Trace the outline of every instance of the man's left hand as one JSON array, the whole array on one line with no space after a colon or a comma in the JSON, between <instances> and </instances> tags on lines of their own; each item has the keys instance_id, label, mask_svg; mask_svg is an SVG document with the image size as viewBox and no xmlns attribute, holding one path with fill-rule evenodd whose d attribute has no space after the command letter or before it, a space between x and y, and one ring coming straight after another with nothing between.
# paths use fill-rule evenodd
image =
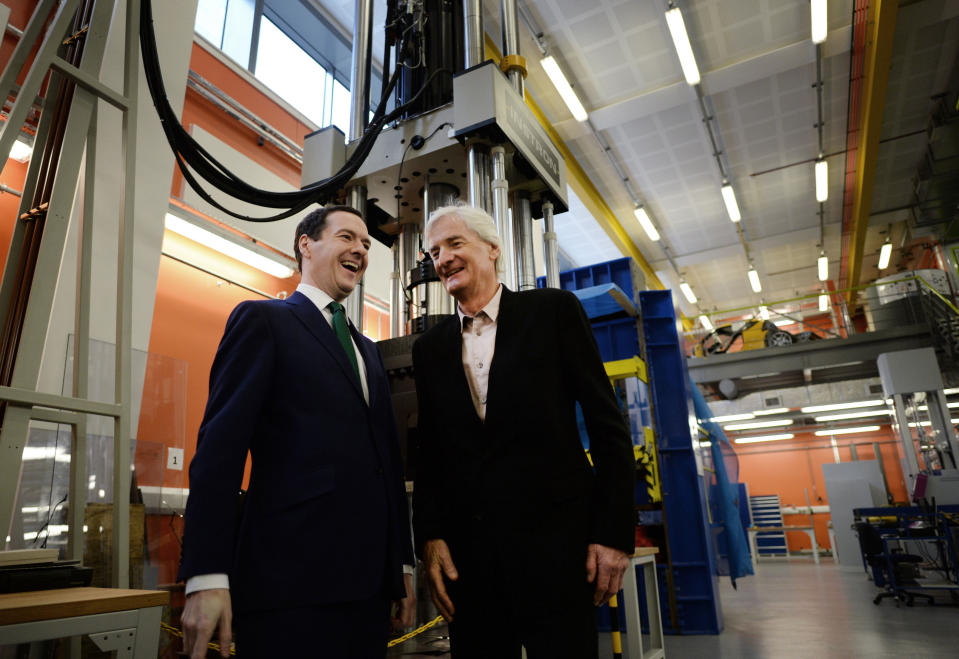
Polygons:
<instances>
[{"instance_id":1,"label":"man's left hand","mask_svg":"<svg viewBox=\"0 0 959 659\"><path fill-rule=\"evenodd\" d=\"M600 606L605 603L621 589L624 575L629 565L629 558L624 551L598 544L589 544L586 563L587 581L596 584L594 595L594 606Z\"/></svg>"},{"instance_id":2,"label":"man's left hand","mask_svg":"<svg viewBox=\"0 0 959 659\"><path fill-rule=\"evenodd\" d=\"M407 597L393 601L391 624L394 631L399 632L413 626L415 621L416 605L416 599L413 587L412 578L412 574L404 574L404 581Z\"/></svg>"}]
</instances>

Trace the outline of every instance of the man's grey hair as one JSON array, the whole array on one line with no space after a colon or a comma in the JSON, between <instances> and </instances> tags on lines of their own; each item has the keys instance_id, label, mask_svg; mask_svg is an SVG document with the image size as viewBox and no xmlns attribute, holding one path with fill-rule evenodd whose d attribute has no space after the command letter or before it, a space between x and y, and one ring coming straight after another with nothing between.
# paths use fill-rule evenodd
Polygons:
<instances>
[{"instance_id":1,"label":"man's grey hair","mask_svg":"<svg viewBox=\"0 0 959 659\"><path fill-rule=\"evenodd\" d=\"M489 214L482 209L470 206L462 201L456 204L438 208L430 214L425 228L424 237L428 239L429 232L434 223L443 217L454 217L458 218L483 241L501 250L495 261L495 268L497 275L502 275L504 271L504 256L501 249L501 241L493 219ZM427 251L430 246L427 241Z\"/></svg>"}]
</instances>

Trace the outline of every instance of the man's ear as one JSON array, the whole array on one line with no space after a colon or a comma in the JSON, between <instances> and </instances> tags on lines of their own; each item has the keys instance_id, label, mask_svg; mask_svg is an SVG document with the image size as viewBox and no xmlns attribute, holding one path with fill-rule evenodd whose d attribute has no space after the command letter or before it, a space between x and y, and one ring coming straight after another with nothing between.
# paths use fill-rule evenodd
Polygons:
<instances>
[{"instance_id":1,"label":"man's ear","mask_svg":"<svg viewBox=\"0 0 959 659\"><path fill-rule=\"evenodd\" d=\"M305 258L309 256L309 248L310 240L308 234L301 234L298 240L298 245L301 256Z\"/></svg>"},{"instance_id":2,"label":"man's ear","mask_svg":"<svg viewBox=\"0 0 959 659\"><path fill-rule=\"evenodd\" d=\"M495 261L500 255L501 249L500 251L500 247L496 246L491 246L491 260Z\"/></svg>"}]
</instances>

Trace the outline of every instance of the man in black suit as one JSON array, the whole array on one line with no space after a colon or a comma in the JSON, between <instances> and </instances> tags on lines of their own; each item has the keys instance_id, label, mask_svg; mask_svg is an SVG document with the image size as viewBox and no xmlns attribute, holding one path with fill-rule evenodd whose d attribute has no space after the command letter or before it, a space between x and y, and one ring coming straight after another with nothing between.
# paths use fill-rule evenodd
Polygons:
<instances>
[{"instance_id":1,"label":"man in black suit","mask_svg":"<svg viewBox=\"0 0 959 659\"><path fill-rule=\"evenodd\" d=\"M396 629L412 625L415 600L405 566L413 562L405 488L386 373L375 345L346 321L341 303L351 293L366 269L370 238L362 217L351 207L320 208L307 215L297 227L294 246L302 281L289 299L243 302L230 315L211 370L209 398L189 473L190 489L179 578L187 581L187 602L182 616L186 651L195 659L206 657L206 645L218 624L222 656L228 656L232 619L234 615L240 657L385 657L391 599L397 608L392 620ZM251 478L241 514L236 514L236 503L248 452L252 460Z\"/></svg>"},{"instance_id":2,"label":"man in black suit","mask_svg":"<svg viewBox=\"0 0 959 659\"><path fill-rule=\"evenodd\" d=\"M413 354L418 400L419 463L414 491L414 531L419 552L426 565L433 601L450 624L453 657L513 659L525 648L530 659L586 659L598 655L594 605L601 605L619 590L634 544L633 498L634 468L629 432L609 384L588 320L574 294L552 288L514 293L498 283L499 239L490 215L471 207L455 206L435 210L426 228L425 243L442 282L458 303L458 312L429 330L414 346ZM591 468L577 429L576 404L580 403L590 442Z\"/></svg>"}]
</instances>

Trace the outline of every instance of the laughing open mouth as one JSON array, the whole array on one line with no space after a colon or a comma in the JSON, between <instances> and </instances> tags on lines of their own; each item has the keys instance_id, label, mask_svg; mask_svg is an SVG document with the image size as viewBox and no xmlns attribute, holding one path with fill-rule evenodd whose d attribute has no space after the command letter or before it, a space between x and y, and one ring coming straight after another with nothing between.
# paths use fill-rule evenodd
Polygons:
<instances>
[{"instance_id":1,"label":"laughing open mouth","mask_svg":"<svg viewBox=\"0 0 959 659\"><path fill-rule=\"evenodd\" d=\"M355 273L359 271L359 264L357 263L346 261L340 262L343 267Z\"/></svg>"}]
</instances>

